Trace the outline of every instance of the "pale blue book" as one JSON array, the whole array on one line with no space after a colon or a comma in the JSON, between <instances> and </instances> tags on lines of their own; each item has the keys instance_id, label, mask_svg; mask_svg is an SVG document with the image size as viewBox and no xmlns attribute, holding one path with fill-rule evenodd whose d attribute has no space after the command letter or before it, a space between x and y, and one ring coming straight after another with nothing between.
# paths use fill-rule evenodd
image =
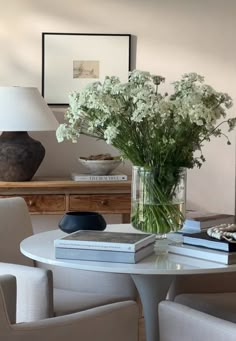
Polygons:
<instances>
[{"instance_id":1,"label":"pale blue book","mask_svg":"<svg viewBox=\"0 0 236 341\"><path fill-rule=\"evenodd\" d=\"M58 259L76 260L91 261L107 262L124 263L128 263L133 264L138 262L150 255L154 252L154 242L148 245L135 252L129 252L101 250L81 249L69 248L55 247L55 257Z\"/></svg>"},{"instance_id":2,"label":"pale blue book","mask_svg":"<svg viewBox=\"0 0 236 341\"><path fill-rule=\"evenodd\" d=\"M226 214L218 213L206 212L190 211L186 213L186 219L183 225L183 232L191 232L186 230L194 230L194 232L199 232L203 229L205 229L216 225L225 224L230 224L234 223L235 219L235 216L230 214Z\"/></svg>"}]
</instances>

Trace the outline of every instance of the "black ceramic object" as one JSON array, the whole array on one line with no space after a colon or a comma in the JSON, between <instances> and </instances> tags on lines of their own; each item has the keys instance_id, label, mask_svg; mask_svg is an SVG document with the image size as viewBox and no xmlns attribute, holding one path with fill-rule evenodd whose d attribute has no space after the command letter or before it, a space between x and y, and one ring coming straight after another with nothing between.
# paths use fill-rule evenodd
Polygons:
<instances>
[{"instance_id":1,"label":"black ceramic object","mask_svg":"<svg viewBox=\"0 0 236 341\"><path fill-rule=\"evenodd\" d=\"M106 227L106 222L102 215L98 213L94 212L67 212L62 218L59 223L59 227L63 232L70 233L80 230L96 230L103 231Z\"/></svg>"}]
</instances>

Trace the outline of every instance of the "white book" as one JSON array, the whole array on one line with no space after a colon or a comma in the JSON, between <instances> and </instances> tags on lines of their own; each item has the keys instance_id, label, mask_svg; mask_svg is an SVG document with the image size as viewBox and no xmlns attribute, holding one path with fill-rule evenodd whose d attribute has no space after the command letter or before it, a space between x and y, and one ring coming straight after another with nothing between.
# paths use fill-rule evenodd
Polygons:
<instances>
[{"instance_id":1,"label":"white book","mask_svg":"<svg viewBox=\"0 0 236 341\"><path fill-rule=\"evenodd\" d=\"M116 251L85 249L71 248L67 248L55 247L55 257L59 259L81 260L88 261L112 262L125 263L129 263L133 264L152 254L154 251L154 242L140 249L136 252L124 252Z\"/></svg>"},{"instance_id":2,"label":"white book","mask_svg":"<svg viewBox=\"0 0 236 341\"><path fill-rule=\"evenodd\" d=\"M80 174L72 173L71 176L74 181L126 181L128 178L128 176L124 174L119 174L101 175L96 175L84 174Z\"/></svg>"},{"instance_id":3,"label":"white book","mask_svg":"<svg viewBox=\"0 0 236 341\"><path fill-rule=\"evenodd\" d=\"M109 232L104 231L80 230L65 236L59 239L54 240L54 246L58 248L69 248L82 249L105 250L116 251L131 252L135 252L143 247L155 242L156 236L155 234L135 233Z\"/></svg>"},{"instance_id":4,"label":"white book","mask_svg":"<svg viewBox=\"0 0 236 341\"><path fill-rule=\"evenodd\" d=\"M184 226L179 230L175 232L181 234L187 233L191 234L198 233L198 232L208 230L206 229L200 229L200 227L188 227Z\"/></svg>"},{"instance_id":5,"label":"white book","mask_svg":"<svg viewBox=\"0 0 236 341\"><path fill-rule=\"evenodd\" d=\"M188 232L185 230L189 229L193 229L195 232L199 232L203 229L205 229L216 225L225 224L229 224L234 223L235 218L234 215L209 212L191 211L187 211L186 215L186 219L183 225L183 232Z\"/></svg>"},{"instance_id":6,"label":"white book","mask_svg":"<svg viewBox=\"0 0 236 341\"><path fill-rule=\"evenodd\" d=\"M177 254L185 256L203 259L205 260L217 262L230 265L236 263L236 252L227 252L201 247L183 244L169 244L168 247L168 251L171 253Z\"/></svg>"}]
</instances>

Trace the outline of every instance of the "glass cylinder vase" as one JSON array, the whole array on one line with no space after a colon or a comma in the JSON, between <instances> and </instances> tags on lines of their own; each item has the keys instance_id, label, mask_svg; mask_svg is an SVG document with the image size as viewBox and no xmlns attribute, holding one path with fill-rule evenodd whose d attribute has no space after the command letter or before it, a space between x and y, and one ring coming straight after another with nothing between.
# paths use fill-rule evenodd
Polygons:
<instances>
[{"instance_id":1,"label":"glass cylinder vase","mask_svg":"<svg viewBox=\"0 0 236 341\"><path fill-rule=\"evenodd\" d=\"M163 235L172 231L176 231L181 228L185 217L186 191L186 169L181 168L170 174L170 172L166 172L164 176L160 177L160 173L157 168L146 168L137 166L133 166L132 175L131 213L131 222L133 227L145 232Z\"/></svg>"}]
</instances>

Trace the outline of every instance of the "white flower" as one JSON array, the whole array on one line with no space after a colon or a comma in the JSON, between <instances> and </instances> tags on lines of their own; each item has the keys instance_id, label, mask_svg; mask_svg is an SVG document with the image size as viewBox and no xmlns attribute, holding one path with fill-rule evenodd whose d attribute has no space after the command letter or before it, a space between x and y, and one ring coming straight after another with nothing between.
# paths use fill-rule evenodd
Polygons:
<instances>
[{"instance_id":1,"label":"white flower","mask_svg":"<svg viewBox=\"0 0 236 341\"><path fill-rule=\"evenodd\" d=\"M113 139L115 139L118 133L118 129L117 131L116 127L112 126L108 126L105 130L104 133L104 137L107 143L108 144L112 144Z\"/></svg>"},{"instance_id":2,"label":"white flower","mask_svg":"<svg viewBox=\"0 0 236 341\"><path fill-rule=\"evenodd\" d=\"M79 131L75 130L72 127L71 129L65 124L61 124L58 128L56 132L56 135L58 142L61 142L65 140L66 139L71 139L73 143L77 142L77 139L80 135ZM72 136L72 135L74 135L73 139Z\"/></svg>"},{"instance_id":3,"label":"white flower","mask_svg":"<svg viewBox=\"0 0 236 341\"><path fill-rule=\"evenodd\" d=\"M167 167L187 167L191 168L195 165L200 166L205 159L201 153L201 148L204 141L209 141L211 136L224 136L228 140L226 134L221 132L220 126L223 122L228 124L229 132L235 127L236 119L226 119L226 110L232 106L232 100L229 95L215 90L210 86L204 83L204 78L196 73L185 74L181 79L173 83L174 89L172 95L162 94L157 89L165 79L161 76L152 75L148 72L134 70L129 75L129 82L122 83L115 76L105 77L104 83L96 82L87 85L82 91L71 93L69 97L70 106L65 115L66 124L61 124L57 131L57 138L60 143L65 139L76 141L81 134L86 133L104 140L118 149L123 157L129 159L136 165ZM199 156L194 152L199 151Z\"/></svg>"}]
</instances>

